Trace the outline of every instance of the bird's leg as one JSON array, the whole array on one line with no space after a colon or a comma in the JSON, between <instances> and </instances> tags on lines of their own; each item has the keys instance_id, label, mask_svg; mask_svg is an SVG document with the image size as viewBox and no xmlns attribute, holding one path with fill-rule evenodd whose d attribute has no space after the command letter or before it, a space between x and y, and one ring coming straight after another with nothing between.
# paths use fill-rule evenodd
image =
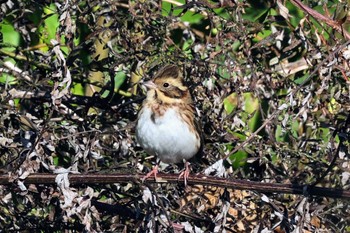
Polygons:
<instances>
[{"instance_id":1,"label":"bird's leg","mask_svg":"<svg viewBox=\"0 0 350 233\"><path fill-rule=\"evenodd\" d=\"M142 183L143 182L147 179L152 176L154 176L155 180L157 180L157 176L159 164L159 161L157 161L157 163L150 172L145 175L142 179Z\"/></svg>"},{"instance_id":2,"label":"bird's leg","mask_svg":"<svg viewBox=\"0 0 350 233\"><path fill-rule=\"evenodd\" d=\"M184 185L187 186L187 180L189 176L190 172L189 164L190 164L187 160L185 163L185 170L181 172L178 179L181 179L183 176L184 181Z\"/></svg>"}]
</instances>

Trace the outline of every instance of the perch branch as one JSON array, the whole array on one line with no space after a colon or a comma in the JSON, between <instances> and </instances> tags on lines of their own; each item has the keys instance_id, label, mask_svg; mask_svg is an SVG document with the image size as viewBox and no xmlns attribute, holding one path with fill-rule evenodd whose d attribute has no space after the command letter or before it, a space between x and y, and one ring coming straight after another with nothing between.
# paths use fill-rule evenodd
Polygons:
<instances>
[{"instance_id":1,"label":"perch branch","mask_svg":"<svg viewBox=\"0 0 350 233\"><path fill-rule=\"evenodd\" d=\"M306 185L294 184L288 184L266 183L260 182L226 178L220 178L211 176L197 175L190 175L188 182L189 185L199 185L223 187L234 189L255 191L265 193L280 193L301 195L314 196L318 196L334 198L350 198L350 190L336 189L332 188L314 187ZM131 182L139 182L144 175L126 174L118 174L70 174L69 178L71 185L92 184L105 184ZM49 185L55 184L56 175L47 173L36 173L28 176L23 182L26 184L44 184ZM180 182L177 174L165 174L161 173L157 175L157 181L151 178L147 179L146 182L159 183L175 183ZM8 185L13 184L11 177L7 175L0 175L0 185Z\"/></svg>"}]
</instances>

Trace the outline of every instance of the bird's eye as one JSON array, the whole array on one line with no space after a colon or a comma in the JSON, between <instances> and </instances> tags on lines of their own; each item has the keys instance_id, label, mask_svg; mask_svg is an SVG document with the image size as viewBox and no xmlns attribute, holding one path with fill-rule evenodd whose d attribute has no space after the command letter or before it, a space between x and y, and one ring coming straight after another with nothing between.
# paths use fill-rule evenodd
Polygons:
<instances>
[{"instance_id":1,"label":"bird's eye","mask_svg":"<svg viewBox=\"0 0 350 233\"><path fill-rule=\"evenodd\" d=\"M163 86L164 87L166 88L169 87L169 83L164 83Z\"/></svg>"}]
</instances>

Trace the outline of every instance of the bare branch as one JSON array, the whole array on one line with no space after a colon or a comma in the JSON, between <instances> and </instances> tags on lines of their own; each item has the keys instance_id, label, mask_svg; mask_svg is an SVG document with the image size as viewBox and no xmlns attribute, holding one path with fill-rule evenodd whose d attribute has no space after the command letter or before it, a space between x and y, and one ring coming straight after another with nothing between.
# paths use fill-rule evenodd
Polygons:
<instances>
[{"instance_id":1,"label":"bare branch","mask_svg":"<svg viewBox=\"0 0 350 233\"><path fill-rule=\"evenodd\" d=\"M343 30L342 26L337 22L331 19L324 15L323 15L316 11L303 4L303 3L298 0L291 0L292 3L297 7L306 13L310 15L316 19L324 22L329 26L333 28L343 35L347 40L350 40L350 34L345 30Z\"/></svg>"},{"instance_id":2,"label":"bare branch","mask_svg":"<svg viewBox=\"0 0 350 233\"><path fill-rule=\"evenodd\" d=\"M293 184L276 184L234 179L200 175L190 175L188 182L189 185L198 185L224 187L234 189L255 191L265 193L280 193L302 195L327 197L336 198L350 198L350 191L341 189L326 188L318 187L312 187L307 185ZM116 174L70 174L69 178L71 185L94 184L107 184L129 182L139 183L144 175L132 174ZM42 173L36 173L28 176L24 181L25 184L55 184L56 174ZM169 174L159 173L156 180L149 178L145 182L158 183L176 183L183 181L179 180L177 174ZM0 175L0 185L7 185L12 184L10 177L6 175Z\"/></svg>"}]
</instances>

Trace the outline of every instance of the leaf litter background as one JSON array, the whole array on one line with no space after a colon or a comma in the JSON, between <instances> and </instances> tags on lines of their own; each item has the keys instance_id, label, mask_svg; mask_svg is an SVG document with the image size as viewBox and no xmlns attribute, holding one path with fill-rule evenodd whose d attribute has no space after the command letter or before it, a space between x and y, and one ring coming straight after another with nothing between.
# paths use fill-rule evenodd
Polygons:
<instances>
[{"instance_id":1,"label":"leaf litter background","mask_svg":"<svg viewBox=\"0 0 350 233\"><path fill-rule=\"evenodd\" d=\"M287 1L71 1L9 1L1 3L0 87L1 91L0 144L1 174L8 175L13 184L0 186L0 227L12 231L28 230L58 232L63 231L166 232L169 219L180 232L349 232L349 200L284 194L260 193L196 185L184 188L182 184L146 184L131 182L103 185L69 185L68 173L106 174L111 173L143 174L150 170L156 159L145 154L135 141L133 129L144 91L139 87L140 80L148 79L163 65L169 63L177 64L182 68L193 95L205 138L203 158L193 163L194 172L205 172L212 175L272 183L316 184L322 187L349 189L349 68L350 48L349 43L348 4L341 1L304 1L305 5L317 11L342 26L343 33L318 19L306 15L300 8ZM24 179L31 173L57 173L56 184L23 184ZM181 167L163 165L163 172L178 173Z\"/></svg>"}]
</instances>

